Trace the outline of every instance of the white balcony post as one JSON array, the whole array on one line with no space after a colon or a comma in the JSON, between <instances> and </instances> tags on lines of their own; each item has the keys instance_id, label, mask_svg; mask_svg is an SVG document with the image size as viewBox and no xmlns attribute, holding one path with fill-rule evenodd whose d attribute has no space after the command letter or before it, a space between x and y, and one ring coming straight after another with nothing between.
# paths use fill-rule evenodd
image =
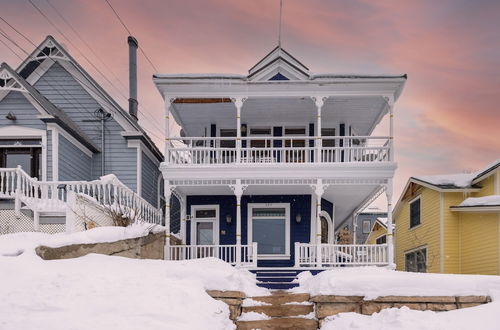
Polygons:
<instances>
[{"instance_id":1,"label":"white balcony post","mask_svg":"<svg viewBox=\"0 0 500 330\"><path fill-rule=\"evenodd\" d=\"M242 145L241 140L241 111L243 104L246 99L246 98L241 97L237 97L232 99L235 105L237 113L236 114L236 120L237 124L236 133L236 162L239 163L241 162L241 149Z\"/></svg>"},{"instance_id":2,"label":"white balcony post","mask_svg":"<svg viewBox=\"0 0 500 330\"><path fill-rule=\"evenodd\" d=\"M16 181L15 200L15 215L18 219L20 217L21 203L21 178L22 178L21 174L21 170L22 170L20 165L18 165L15 173L17 174L15 175Z\"/></svg>"},{"instance_id":3,"label":"white balcony post","mask_svg":"<svg viewBox=\"0 0 500 330\"><path fill-rule=\"evenodd\" d=\"M394 99L392 96L386 99L389 107L389 117L390 121L389 130L389 140L390 138L389 145L390 148L389 153L389 161L394 162L394 122L393 117L394 117L393 113L394 103Z\"/></svg>"},{"instance_id":4,"label":"white balcony post","mask_svg":"<svg viewBox=\"0 0 500 330\"><path fill-rule=\"evenodd\" d=\"M166 260L170 260L170 238L171 234L170 225L170 211L171 211L170 207L171 207L170 203L172 192L172 187L170 184L169 180L165 179L164 184L165 205L165 217L166 237L165 244L164 259Z\"/></svg>"},{"instance_id":5,"label":"white balcony post","mask_svg":"<svg viewBox=\"0 0 500 330\"><path fill-rule=\"evenodd\" d=\"M327 97L321 96L315 96L311 98L314 100L314 101L317 108L317 122L315 147L316 151L315 162L319 163L321 161L322 137L321 133L322 127L321 114L322 108Z\"/></svg>"},{"instance_id":6,"label":"white balcony post","mask_svg":"<svg viewBox=\"0 0 500 330\"><path fill-rule=\"evenodd\" d=\"M300 244L299 242L295 242L294 245L294 258L295 262L294 263L294 267L299 267L300 265Z\"/></svg>"},{"instance_id":7,"label":"white balcony post","mask_svg":"<svg viewBox=\"0 0 500 330\"><path fill-rule=\"evenodd\" d=\"M392 179L388 179L385 192L386 192L387 204L387 239L388 253L387 252L389 268L390 267L395 269L394 254L393 228L392 209L392 204L393 184Z\"/></svg>"},{"instance_id":8,"label":"white balcony post","mask_svg":"<svg viewBox=\"0 0 500 330\"><path fill-rule=\"evenodd\" d=\"M176 98L170 98L166 96L165 99L165 163L169 164L171 156L170 155L169 150L171 146L170 143L171 143L170 138L171 137L170 126L171 122L170 121L171 113L170 109L175 99Z\"/></svg>"}]
</instances>

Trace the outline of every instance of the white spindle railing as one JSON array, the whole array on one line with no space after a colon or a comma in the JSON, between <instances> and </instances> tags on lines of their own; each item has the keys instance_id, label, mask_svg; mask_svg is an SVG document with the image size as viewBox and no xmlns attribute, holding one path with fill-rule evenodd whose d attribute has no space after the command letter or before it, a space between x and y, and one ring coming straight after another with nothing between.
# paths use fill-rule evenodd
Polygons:
<instances>
[{"instance_id":1,"label":"white spindle railing","mask_svg":"<svg viewBox=\"0 0 500 330\"><path fill-rule=\"evenodd\" d=\"M257 243L253 243L249 245L242 245L239 247L241 250L241 258L239 261L237 255L237 245L172 245L168 247L169 251L168 255L170 260L187 260L211 257L218 258L232 265L239 266L257 266L257 260L256 256L257 250Z\"/></svg>"},{"instance_id":2,"label":"white spindle railing","mask_svg":"<svg viewBox=\"0 0 500 330\"><path fill-rule=\"evenodd\" d=\"M351 266L367 266L372 265L379 266L388 265L387 248L387 244L373 245L359 245L321 244L320 257L317 257L318 251L316 244L302 243L295 243L295 263L297 267Z\"/></svg>"},{"instance_id":3,"label":"white spindle railing","mask_svg":"<svg viewBox=\"0 0 500 330\"><path fill-rule=\"evenodd\" d=\"M242 137L239 145L235 137L180 137L170 138L169 142L171 146L168 150L167 161L169 165L176 165L187 164L191 165L244 163L244 164L267 163L341 163L354 162L358 163L387 162L391 161L390 156L390 145L388 137L366 136L332 137L287 136L283 137ZM320 157L314 157L318 150L317 143L323 144L320 148Z\"/></svg>"},{"instance_id":4,"label":"white spindle railing","mask_svg":"<svg viewBox=\"0 0 500 330\"><path fill-rule=\"evenodd\" d=\"M138 215L141 220L148 222L158 224L162 223L163 215L162 210L155 207L137 194L114 177L110 179L103 179L91 181L39 181L35 178L31 177L20 168L0 168L0 197L7 198L15 198L17 211L21 201L34 211L41 212L64 212L66 209L67 196L69 191L79 194L85 195L93 199L98 204L110 207L121 207L124 212L126 209L131 210Z\"/></svg>"}]
</instances>

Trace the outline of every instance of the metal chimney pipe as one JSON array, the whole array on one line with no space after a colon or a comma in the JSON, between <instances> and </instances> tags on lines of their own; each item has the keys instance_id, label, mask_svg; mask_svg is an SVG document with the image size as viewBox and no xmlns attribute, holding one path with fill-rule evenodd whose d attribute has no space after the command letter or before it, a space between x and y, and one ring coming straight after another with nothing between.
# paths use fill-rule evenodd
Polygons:
<instances>
[{"instance_id":1,"label":"metal chimney pipe","mask_svg":"<svg viewBox=\"0 0 500 330\"><path fill-rule=\"evenodd\" d=\"M137 53L138 43L136 39L132 36L128 36L129 54L129 114L138 121L138 112L137 89Z\"/></svg>"}]
</instances>

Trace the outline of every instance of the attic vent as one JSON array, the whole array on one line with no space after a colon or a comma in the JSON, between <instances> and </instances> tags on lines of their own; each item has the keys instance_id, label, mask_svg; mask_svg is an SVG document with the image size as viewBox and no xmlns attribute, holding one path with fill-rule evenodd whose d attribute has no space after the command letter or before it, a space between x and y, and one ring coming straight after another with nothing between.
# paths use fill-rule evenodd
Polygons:
<instances>
[{"instance_id":1,"label":"attic vent","mask_svg":"<svg viewBox=\"0 0 500 330\"><path fill-rule=\"evenodd\" d=\"M278 73L268 80L271 80L269 81L276 80L290 80L290 79L278 72Z\"/></svg>"}]
</instances>

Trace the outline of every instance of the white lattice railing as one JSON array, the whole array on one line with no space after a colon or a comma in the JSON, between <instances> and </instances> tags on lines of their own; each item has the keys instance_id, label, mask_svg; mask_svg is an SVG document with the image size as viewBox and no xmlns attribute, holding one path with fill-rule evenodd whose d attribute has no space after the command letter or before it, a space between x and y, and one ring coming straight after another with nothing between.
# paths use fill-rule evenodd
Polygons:
<instances>
[{"instance_id":1,"label":"white lattice railing","mask_svg":"<svg viewBox=\"0 0 500 330\"><path fill-rule=\"evenodd\" d=\"M178 165L182 164L195 165L211 164L212 165L238 163L246 164L265 163L341 163L354 162L358 163L381 162L390 162L390 151L391 145L389 137L367 136L329 137L288 136L286 137L243 137L239 140L233 137L178 137L170 138L170 143L167 152L167 163L173 165Z\"/></svg>"},{"instance_id":2,"label":"white lattice railing","mask_svg":"<svg viewBox=\"0 0 500 330\"><path fill-rule=\"evenodd\" d=\"M257 244L255 242L249 245L241 245L238 250L238 245L172 245L168 247L167 260L186 260L210 257L214 257L236 266L257 266Z\"/></svg>"},{"instance_id":3,"label":"white lattice railing","mask_svg":"<svg viewBox=\"0 0 500 330\"><path fill-rule=\"evenodd\" d=\"M365 266L374 265L379 266L388 265L388 248L387 244L373 245L359 245L321 244L297 243L295 245L295 265L298 267L304 267L344 266Z\"/></svg>"},{"instance_id":4,"label":"white lattice railing","mask_svg":"<svg viewBox=\"0 0 500 330\"><path fill-rule=\"evenodd\" d=\"M109 175L93 181L39 181L35 178L32 178L20 168L0 168L0 197L5 198L11 198L15 199L15 207L17 214L20 210L21 202L25 203L27 207L36 212L66 212L68 209L68 198L73 194L79 194L87 196L89 199L100 205L120 210L132 210L141 220L152 223L161 224L163 219L162 211L152 205L118 180L114 175Z\"/></svg>"}]
</instances>

